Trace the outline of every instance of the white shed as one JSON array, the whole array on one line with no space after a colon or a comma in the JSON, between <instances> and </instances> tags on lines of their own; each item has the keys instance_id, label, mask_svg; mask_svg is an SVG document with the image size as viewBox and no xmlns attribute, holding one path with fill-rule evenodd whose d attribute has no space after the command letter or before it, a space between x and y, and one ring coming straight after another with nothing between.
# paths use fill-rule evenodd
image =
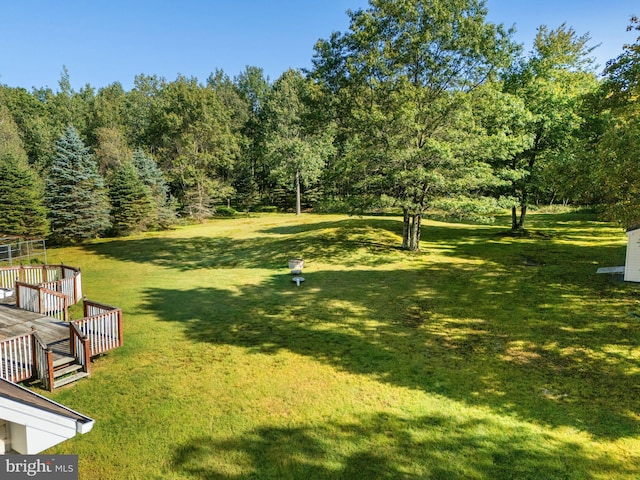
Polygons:
<instances>
[{"instance_id":1,"label":"white shed","mask_svg":"<svg viewBox=\"0 0 640 480\"><path fill-rule=\"evenodd\" d=\"M640 228L626 231L628 238L624 274L624 280L632 282L640 282Z\"/></svg>"},{"instance_id":2,"label":"white shed","mask_svg":"<svg viewBox=\"0 0 640 480\"><path fill-rule=\"evenodd\" d=\"M0 378L0 455L11 451L28 455L37 454L55 445L73 437L78 433L82 434L90 431L94 425L94 420L11 382Z\"/></svg>"}]
</instances>

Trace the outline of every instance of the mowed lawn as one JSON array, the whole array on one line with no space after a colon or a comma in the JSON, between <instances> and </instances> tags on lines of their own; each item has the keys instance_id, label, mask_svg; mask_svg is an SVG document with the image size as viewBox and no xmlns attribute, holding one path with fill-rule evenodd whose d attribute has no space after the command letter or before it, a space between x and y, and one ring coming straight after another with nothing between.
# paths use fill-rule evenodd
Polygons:
<instances>
[{"instance_id":1,"label":"mowed lawn","mask_svg":"<svg viewBox=\"0 0 640 480\"><path fill-rule=\"evenodd\" d=\"M80 479L381 479L640 479L640 286L595 273L598 267L624 264L625 232L585 214L530 215L530 236L510 237L506 221L489 227L425 221L420 254L399 250L402 222L397 217L353 217L333 215L270 215L224 220L128 238L100 240L82 247L50 249L47 260L82 267L85 296L124 308L125 346L95 361L91 379L46 395L97 420L93 430L49 451L58 454L79 454ZM291 280L287 260L299 256L305 259L304 282L299 288Z\"/></svg>"}]
</instances>

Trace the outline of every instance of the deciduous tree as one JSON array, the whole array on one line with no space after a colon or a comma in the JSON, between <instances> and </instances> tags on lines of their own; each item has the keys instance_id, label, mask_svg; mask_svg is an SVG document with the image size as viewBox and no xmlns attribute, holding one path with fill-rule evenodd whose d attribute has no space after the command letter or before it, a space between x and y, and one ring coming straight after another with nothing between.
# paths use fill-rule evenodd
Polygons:
<instances>
[{"instance_id":1,"label":"deciduous tree","mask_svg":"<svg viewBox=\"0 0 640 480\"><path fill-rule=\"evenodd\" d=\"M505 85L505 91L521 98L532 116L527 128L534 139L530 147L512 157L511 164L514 172L525 172L514 177L511 187L511 197L515 200L512 206L512 231L523 230L528 207L535 197L550 187L544 172L569 160L577 148L577 137L584 120L580 114L582 102L586 94L597 89L597 82L589 55L592 49L588 44L591 38L587 35L578 36L574 30L563 24L554 31L545 26L540 27L536 36L533 50L528 57L521 60L507 78Z\"/></svg>"},{"instance_id":2,"label":"deciduous tree","mask_svg":"<svg viewBox=\"0 0 640 480\"><path fill-rule=\"evenodd\" d=\"M229 185L230 174L239 150L237 140L230 129L230 118L213 88L199 85L196 79L179 78L175 81L163 86L153 106L151 130L153 145L157 150L162 168L167 174L172 192L183 205L187 213L198 220L202 220L211 214L216 201L230 197Z\"/></svg>"},{"instance_id":3,"label":"deciduous tree","mask_svg":"<svg viewBox=\"0 0 640 480\"><path fill-rule=\"evenodd\" d=\"M291 186L295 189L296 207L296 214L301 214L301 194L303 185L309 186L319 178L326 161L333 152L333 133L330 127L319 129L311 128L308 118L310 113L306 98L309 94L310 84L298 70L287 70L276 82L268 95L262 108L264 151L270 166L271 176L276 184Z\"/></svg>"},{"instance_id":4,"label":"deciduous tree","mask_svg":"<svg viewBox=\"0 0 640 480\"><path fill-rule=\"evenodd\" d=\"M640 63L640 34L633 43L625 45L621 54L616 58L609 61L605 70L605 78L601 90L600 114L601 132L593 146L591 165L595 174L596 184L600 191L608 217L618 222L626 228L640 228ZM640 32L640 20L633 16L628 31Z\"/></svg>"},{"instance_id":5,"label":"deciduous tree","mask_svg":"<svg viewBox=\"0 0 640 480\"><path fill-rule=\"evenodd\" d=\"M402 248L418 251L422 216L435 199L447 193L463 177L468 178L470 156L460 155L460 122L468 110L469 94L500 68L507 65L512 52L508 34L501 27L487 22L485 3L479 0L411 0L400 2L389 0L373 0L369 9L350 12L350 30L345 35L335 34L328 40L317 43L313 74L330 90L336 93L340 109L345 108L337 117L350 131L344 143L344 158L349 160L349 174L357 176L357 187L362 197L386 199L403 209L404 226Z\"/></svg>"}]
</instances>

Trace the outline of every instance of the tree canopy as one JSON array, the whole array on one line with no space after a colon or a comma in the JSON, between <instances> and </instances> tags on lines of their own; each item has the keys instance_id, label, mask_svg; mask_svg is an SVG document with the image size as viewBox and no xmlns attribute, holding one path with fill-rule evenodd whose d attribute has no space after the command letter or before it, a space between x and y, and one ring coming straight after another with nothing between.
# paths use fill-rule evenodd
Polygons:
<instances>
[{"instance_id":1,"label":"tree canopy","mask_svg":"<svg viewBox=\"0 0 640 480\"><path fill-rule=\"evenodd\" d=\"M346 134L348 161L361 165L356 169L366 173L357 178L357 190L371 201L386 201L401 208L404 216L403 249L418 250L422 215L439 197L465 195L475 188L472 176L483 176L487 168L470 153L474 143L464 128L469 121L471 93L508 66L514 48L506 31L486 20L487 11L482 2L475 0L446 1L432 0L413 0L405 2L379 0L371 3L370 9L351 12L350 32L317 43L314 61L314 76L335 94L338 102L336 115L350 131Z\"/></svg>"},{"instance_id":2,"label":"tree canopy","mask_svg":"<svg viewBox=\"0 0 640 480\"><path fill-rule=\"evenodd\" d=\"M349 12L349 29L317 41L310 71L289 69L272 82L260 67L248 66L234 78L216 68L204 82L180 74L175 80L141 73L127 92L118 81L97 90L89 85L74 90L68 69L63 67L57 91L47 87L28 90L0 85L0 157L21 177L37 212L48 210L45 230L58 242L79 242L108 232L122 234L142 228L167 228L178 220L203 222L223 206L247 210L304 210L367 212L384 210L403 215L402 248L419 250L423 216L436 214L489 222L496 213L511 209L513 230L524 229L527 208L558 202L595 206L626 227L640 225L636 152L638 148L638 40L625 46L620 55L609 63L601 80L592 71L590 38L568 26L540 26L529 53L513 41L512 32L487 20L487 3L482 0L372 0L367 8ZM632 18L630 31L639 32L638 19Z\"/></svg>"}]
</instances>

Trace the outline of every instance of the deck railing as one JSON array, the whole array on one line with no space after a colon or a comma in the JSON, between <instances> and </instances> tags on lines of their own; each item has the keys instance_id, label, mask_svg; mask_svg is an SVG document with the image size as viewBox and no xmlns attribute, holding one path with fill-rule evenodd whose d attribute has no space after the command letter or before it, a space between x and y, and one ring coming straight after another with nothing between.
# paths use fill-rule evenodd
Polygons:
<instances>
[{"instance_id":1,"label":"deck railing","mask_svg":"<svg viewBox=\"0 0 640 480\"><path fill-rule=\"evenodd\" d=\"M83 371L90 374L90 370L91 362L90 364L91 354L90 341L88 337L82 333L76 323L72 322L69 324L70 338L70 352L78 361L81 366Z\"/></svg>"},{"instance_id":2,"label":"deck railing","mask_svg":"<svg viewBox=\"0 0 640 480\"><path fill-rule=\"evenodd\" d=\"M69 298L67 295L51 290L40 285L33 285L20 282L15 282L16 302L16 306L21 309L35 313L38 313L65 321L69 320L68 306L69 308Z\"/></svg>"},{"instance_id":3,"label":"deck railing","mask_svg":"<svg viewBox=\"0 0 640 480\"><path fill-rule=\"evenodd\" d=\"M48 390L52 390L54 380L53 357L53 353L34 330L31 335L33 342L33 361L37 375L42 384L44 389Z\"/></svg>"},{"instance_id":4,"label":"deck railing","mask_svg":"<svg viewBox=\"0 0 640 480\"><path fill-rule=\"evenodd\" d=\"M23 335L3 340L0 344L0 377L7 380L17 383L28 379L33 376L33 355L31 334Z\"/></svg>"},{"instance_id":5,"label":"deck railing","mask_svg":"<svg viewBox=\"0 0 640 480\"><path fill-rule=\"evenodd\" d=\"M88 337L90 345L90 352L92 357L106 352L119 347L123 345L122 314L122 309L94 302L84 299L84 318L73 322L84 336Z\"/></svg>"},{"instance_id":6,"label":"deck railing","mask_svg":"<svg viewBox=\"0 0 640 480\"><path fill-rule=\"evenodd\" d=\"M15 290L16 306L21 309L68 321L69 317L69 305L78 303L82 298L81 270L61 265L31 266L0 267L0 287ZM84 318L69 323L70 354L74 356L85 372L89 373L91 358L122 346L123 342L122 309L90 301L84 298ZM42 383L44 389L52 390L54 383L53 353L34 329L31 333L0 341L0 377L15 382L19 382L38 377Z\"/></svg>"},{"instance_id":7,"label":"deck railing","mask_svg":"<svg viewBox=\"0 0 640 480\"><path fill-rule=\"evenodd\" d=\"M49 265L31 266L26 266L0 267L0 288L9 289L16 289L16 283L20 283L38 286L63 294L69 297L69 305L73 305L79 302L82 298L82 282L81 273L79 269L62 265Z\"/></svg>"}]
</instances>

